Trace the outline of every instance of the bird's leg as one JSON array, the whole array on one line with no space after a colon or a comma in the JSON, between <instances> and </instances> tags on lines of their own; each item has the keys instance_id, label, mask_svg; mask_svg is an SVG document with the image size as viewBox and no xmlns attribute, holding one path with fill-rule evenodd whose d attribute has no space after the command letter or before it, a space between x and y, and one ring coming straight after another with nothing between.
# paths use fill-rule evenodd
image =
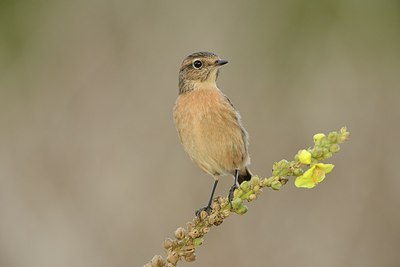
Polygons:
<instances>
[{"instance_id":1,"label":"bird's leg","mask_svg":"<svg viewBox=\"0 0 400 267\"><path fill-rule=\"evenodd\" d=\"M228 199L231 206L232 208L232 204L231 202L233 199L233 194L236 188L240 188L238 187L240 186L238 182L239 175L239 171L237 168L235 171L235 178L234 183L230 189L229 192Z\"/></svg>"},{"instance_id":2,"label":"bird's leg","mask_svg":"<svg viewBox=\"0 0 400 267\"><path fill-rule=\"evenodd\" d=\"M213 201L215 191L218 183L218 179L215 179L214 182L210 198L207 206L199 209L195 212L196 216L200 217L200 215L202 211L207 211L205 212L210 213L212 209L211 206L211 205Z\"/></svg>"}]
</instances>

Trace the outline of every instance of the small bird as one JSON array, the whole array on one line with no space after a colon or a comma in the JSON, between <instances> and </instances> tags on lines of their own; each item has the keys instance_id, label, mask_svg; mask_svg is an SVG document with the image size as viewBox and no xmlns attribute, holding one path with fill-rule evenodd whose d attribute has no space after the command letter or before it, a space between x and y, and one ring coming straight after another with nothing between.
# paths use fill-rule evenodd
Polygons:
<instances>
[{"instance_id":1,"label":"small bird","mask_svg":"<svg viewBox=\"0 0 400 267\"><path fill-rule=\"evenodd\" d=\"M250 161L248 150L248 134L242 124L240 115L227 96L222 93L216 84L220 67L229 62L221 59L212 52L197 52L190 55L183 60L179 73L179 94L176 101L173 112L174 121L182 144L192 160L205 172L214 177L214 182L211 195L207 206L196 211L197 216L204 210L209 214L215 192L220 176L233 175L235 179L234 183L229 192L229 202L233 197L233 193L240 183L246 180L250 180L252 175L248 168Z\"/></svg>"}]
</instances>

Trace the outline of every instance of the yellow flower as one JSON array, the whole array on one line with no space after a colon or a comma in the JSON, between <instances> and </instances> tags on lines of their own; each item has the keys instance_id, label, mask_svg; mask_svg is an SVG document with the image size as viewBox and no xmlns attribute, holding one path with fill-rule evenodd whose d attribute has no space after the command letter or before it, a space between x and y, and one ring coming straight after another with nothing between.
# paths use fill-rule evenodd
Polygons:
<instances>
[{"instance_id":1,"label":"yellow flower","mask_svg":"<svg viewBox=\"0 0 400 267\"><path fill-rule=\"evenodd\" d=\"M311 163L311 153L308 151L304 149L303 150L302 149L298 155L299 161L303 164L307 164L307 165Z\"/></svg>"},{"instance_id":2,"label":"yellow flower","mask_svg":"<svg viewBox=\"0 0 400 267\"><path fill-rule=\"evenodd\" d=\"M295 182L295 186L299 188L312 188L322 181L323 181L327 173L331 172L335 165L331 164L329 164L319 163L314 165L310 168L302 175L296 178Z\"/></svg>"}]
</instances>

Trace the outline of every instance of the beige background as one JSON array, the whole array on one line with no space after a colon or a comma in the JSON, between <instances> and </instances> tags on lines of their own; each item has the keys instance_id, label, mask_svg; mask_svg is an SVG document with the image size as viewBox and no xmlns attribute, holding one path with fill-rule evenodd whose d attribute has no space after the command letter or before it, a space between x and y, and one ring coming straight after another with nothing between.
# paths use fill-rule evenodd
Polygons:
<instances>
[{"instance_id":1,"label":"beige background","mask_svg":"<svg viewBox=\"0 0 400 267\"><path fill-rule=\"evenodd\" d=\"M192 217L194 210L206 204L213 180L198 169L183 151L173 125L172 110L177 93L177 76L180 63L185 56L199 50L213 51L231 62L222 69L218 84L239 109L251 138L252 171L262 176L270 175L272 163L283 158L290 159L298 149L311 145L313 133L335 130L346 124L352 134L351 139L333 159L336 169L323 183L313 190L297 190L292 183L279 192L266 191L258 201L250 204L247 216L234 216L210 232L197 254L198 260L188 266L400 266L400 181L399 177L400 95L400 5L398 1L295 1L92 1L39 1L1 1L0 10L0 266L9 267L114 267L141 266L155 254L163 253L161 242ZM217 194L226 194L233 179L228 178L221 181Z\"/></svg>"}]
</instances>

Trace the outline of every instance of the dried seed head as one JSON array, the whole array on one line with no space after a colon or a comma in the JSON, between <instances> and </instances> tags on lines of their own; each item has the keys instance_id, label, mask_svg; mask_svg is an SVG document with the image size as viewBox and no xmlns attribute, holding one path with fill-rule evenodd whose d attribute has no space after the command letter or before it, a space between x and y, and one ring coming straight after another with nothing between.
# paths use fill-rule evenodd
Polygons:
<instances>
[{"instance_id":1,"label":"dried seed head","mask_svg":"<svg viewBox=\"0 0 400 267\"><path fill-rule=\"evenodd\" d=\"M221 214L223 218L225 218L229 216L230 214L230 210L226 209L228 210L224 210Z\"/></svg>"},{"instance_id":2,"label":"dried seed head","mask_svg":"<svg viewBox=\"0 0 400 267\"><path fill-rule=\"evenodd\" d=\"M202 230L203 234L207 234L209 232L210 228L208 227L204 227Z\"/></svg>"},{"instance_id":3,"label":"dried seed head","mask_svg":"<svg viewBox=\"0 0 400 267\"><path fill-rule=\"evenodd\" d=\"M221 207L225 206L228 202L228 199L227 198L220 197L218 198L218 202L219 202Z\"/></svg>"},{"instance_id":4,"label":"dried seed head","mask_svg":"<svg viewBox=\"0 0 400 267\"><path fill-rule=\"evenodd\" d=\"M184 238L185 238L186 234L186 230L184 228L180 227L175 231L175 237L180 240Z\"/></svg>"},{"instance_id":5,"label":"dried seed head","mask_svg":"<svg viewBox=\"0 0 400 267\"><path fill-rule=\"evenodd\" d=\"M212 204L212 206L211 206L213 211L219 211L221 208L220 204L218 202L214 201Z\"/></svg>"},{"instance_id":6,"label":"dried seed head","mask_svg":"<svg viewBox=\"0 0 400 267\"><path fill-rule=\"evenodd\" d=\"M193 254L189 254L185 256L185 261L190 262L191 262L195 261L196 257L195 253L191 253Z\"/></svg>"},{"instance_id":7,"label":"dried seed head","mask_svg":"<svg viewBox=\"0 0 400 267\"><path fill-rule=\"evenodd\" d=\"M190 246L186 246L185 249L185 255L191 254L195 252L195 246L193 245L188 245Z\"/></svg>"},{"instance_id":8,"label":"dried seed head","mask_svg":"<svg viewBox=\"0 0 400 267\"><path fill-rule=\"evenodd\" d=\"M213 224L215 221L217 216L215 214L211 214L208 218L208 222L211 224Z\"/></svg>"},{"instance_id":9,"label":"dried seed head","mask_svg":"<svg viewBox=\"0 0 400 267\"><path fill-rule=\"evenodd\" d=\"M172 239L168 238L166 239L165 239L163 244L164 248L168 250L170 248L174 245L174 241Z\"/></svg>"},{"instance_id":10,"label":"dried seed head","mask_svg":"<svg viewBox=\"0 0 400 267\"><path fill-rule=\"evenodd\" d=\"M199 231L197 229L193 229L189 234L190 237L194 239L195 238L199 237L200 235Z\"/></svg>"},{"instance_id":11,"label":"dried seed head","mask_svg":"<svg viewBox=\"0 0 400 267\"><path fill-rule=\"evenodd\" d=\"M196 226L191 222L187 222L187 227L188 231L190 231Z\"/></svg>"},{"instance_id":12,"label":"dried seed head","mask_svg":"<svg viewBox=\"0 0 400 267\"><path fill-rule=\"evenodd\" d=\"M208 213L204 210L200 212L200 218L202 221L206 219L208 217Z\"/></svg>"},{"instance_id":13,"label":"dried seed head","mask_svg":"<svg viewBox=\"0 0 400 267\"><path fill-rule=\"evenodd\" d=\"M167 260L168 262L174 264L175 266L178 261L179 260L179 256L177 252L175 251L173 251L169 253L167 257Z\"/></svg>"},{"instance_id":14,"label":"dried seed head","mask_svg":"<svg viewBox=\"0 0 400 267\"><path fill-rule=\"evenodd\" d=\"M151 266L154 267L163 267L165 263L163 259L160 255L156 255L152 258L151 262Z\"/></svg>"}]
</instances>

